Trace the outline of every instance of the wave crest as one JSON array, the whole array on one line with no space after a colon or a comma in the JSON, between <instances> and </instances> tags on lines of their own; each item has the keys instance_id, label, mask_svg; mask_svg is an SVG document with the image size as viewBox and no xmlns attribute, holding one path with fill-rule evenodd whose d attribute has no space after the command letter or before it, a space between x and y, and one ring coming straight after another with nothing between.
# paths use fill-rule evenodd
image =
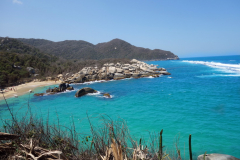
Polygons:
<instances>
[{"instance_id":1,"label":"wave crest","mask_svg":"<svg viewBox=\"0 0 240 160\"><path fill-rule=\"evenodd\" d=\"M181 61L184 62L195 64L200 64L208 66L213 68L217 68L222 70L226 72L237 73L239 73L240 75L240 64L229 64L217 62L200 61L194 61L186 60Z\"/></svg>"}]
</instances>

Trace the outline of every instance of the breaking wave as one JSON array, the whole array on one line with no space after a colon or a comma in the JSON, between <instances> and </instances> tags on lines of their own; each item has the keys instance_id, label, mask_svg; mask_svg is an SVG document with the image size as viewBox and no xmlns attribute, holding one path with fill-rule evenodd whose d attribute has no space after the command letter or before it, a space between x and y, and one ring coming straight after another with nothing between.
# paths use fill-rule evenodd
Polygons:
<instances>
[{"instance_id":1,"label":"breaking wave","mask_svg":"<svg viewBox=\"0 0 240 160\"><path fill-rule=\"evenodd\" d=\"M229 73L229 72L232 73L236 73L240 74L240 64L229 64L216 62L200 61L196 61L184 60L181 62L185 62L195 64L200 64L208 66L214 68L216 68Z\"/></svg>"}]
</instances>

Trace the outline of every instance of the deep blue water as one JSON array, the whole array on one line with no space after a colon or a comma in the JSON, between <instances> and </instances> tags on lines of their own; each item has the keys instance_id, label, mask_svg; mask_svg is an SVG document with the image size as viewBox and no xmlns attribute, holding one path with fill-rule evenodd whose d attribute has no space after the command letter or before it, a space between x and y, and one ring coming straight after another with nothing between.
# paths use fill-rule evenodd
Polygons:
<instances>
[{"instance_id":1,"label":"deep blue water","mask_svg":"<svg viewBox=\"0 0 240 160\"><path fill-rule=\"evenodd\" d=\"M188 135L192 134L192 150L195 157L200 154L209 153L218 153L229 154L234 156L240 158L240 59L240 55L237 56L202 57L198 58L185 58L180 60L168 61L148 61L149 64L156 64L167 69L173 75L153 78L129 79L99 83L83 84L79 84L73 85L75 91L53 95L40 97L34 97L31 93L30 98L30 105L33 111L44 116L49 112L50 117L56 119L56 111L60 118L60 122L64 125L69 125L69 122L73 115L78 132L88 134L90 129L86 117L86 111L90 117L98 117L102 114L106 114L113 119L121 118L126 121L131 134L137 138L145 137L147 141L150 132L159 132L163 129L163 144L168 150L172 149L177 137L175 136L180 135L180 139L179 144L182 152L185 146L185 154L188 155ZM107 92L114 96L110 99L106 99L100 94L89 95L79 98L74 97L76 90L87 86L93 88L102 93ZM25 95L18 98L8 99L9 104L18 113L25 112L29 95ZM6 119L8 116L4 102L0 101L1 116ZM100 123L98 118L91 118L94 125ZM48 87L44 87L34 91L37 92L42 92Z\"/></svg>"}]
</instances>

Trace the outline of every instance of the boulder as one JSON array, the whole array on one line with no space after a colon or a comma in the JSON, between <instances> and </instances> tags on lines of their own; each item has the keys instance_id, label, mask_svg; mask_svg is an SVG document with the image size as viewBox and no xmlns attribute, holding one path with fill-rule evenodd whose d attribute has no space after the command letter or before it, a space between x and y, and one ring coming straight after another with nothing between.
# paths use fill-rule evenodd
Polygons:
<instances>
[{"instance_id":1,"label":"boulder","mask_svg":"<svg viewBox=\"0 0 240 160\"><path fill-rule=\"evenodd\" d=\"M59 84L59 91L61 92L65 91L67 87L66 84L67 83L63 83Z\"/></svg>"},{"instance_id":2,"label":"boulder","mask_svg":"<svg viewBox=\"0 0 240 160\"><path fill-rule=\"evenodd\" d=\"M124 74L129 74L131 72L128 70L124 70Z\"/></svg>"},{"instance_id":3,"label":"boulder","mask_svg":"<svg viewBox=\"0 0 240 160\"><path fill-rule=\"evenodd\" d=\"M214 154L206 154L205 156L205 160L240 160L240 159L237 158L230 155L222 154L212 153ZM204 154L200 155L199 155L197 159L198 160L204 160Z\"/></svg>"},{"instance_id":4,"label":"boulder","mask_svg":"<svg viewBox=\"0 0 240 160\"><path fill-rule=\"evenodd\" d=\"M122 67L123 70L129 70L129 67Z\"/></svg>"},{"instance_id":5,"label":"boulder","mask_svg":"<svg viewBox=\"0 0 240 160\"><path fill-rule=\"evenodd\" d=\"M34 96L43 96L45 94L43 93L35 93Z\"/></svg>"},{"instance_id":6,"label":"boulder","mask_svg":"<svg viewBox=\"0 0 240 160\"><path fill-rule=\"evenodd\" d=\"M130 66L130 64L123 64L124 67L126 67Z\"/></svg>"},{"instance_id":7,"label":"boulder","mask_svg":"<svg viewBox=\"0 0 240 160\"><path fill-rule=\"evenodd\" d=\"M83 88L77 91L75 95L76 97L80 97L85 95L89 93L96 93L97 91L91 88L87 87Z\"/></svg>"},{"instance_id":8,"label":"boulder","mask_svg":"<svg viewBox=\"0 0 240 160\"><path fill-rule=\"evenodd\" d=\"M111 98L111 95L108 93L104 93L103 96L107 98Z\"/></svg>"},{"instance_id":9,"label":"boulder","mask_svg":"<svg viewBox=\"0 0 240 160\"><path fill-rule=\"evenodd\" d=\"M66 86L66 88L70 87L69 83L67 83Z\"/></svg>"},{"instance_id":10,"label":"boulder","mask_svg":"<svg viewBox=\"0 0 240 160\"><path fill-rule=\"evenodd\" d=\"M60 89L56 87L52 89L50 88L46 90L46 93L55 93L60 92Z\"/></svg>"},{"instance_id":11,"label":"boulder","mask_svg":"<svg viewBox=\"0 0 240 160\"><path fill-rule=\"evenodd\" d=\"M172 74L166 71L161 71L158 73L165 75L170 75Z\"/></svg>"},{"instance_id":12,"label":"boulder","mask_svg":"<svg viewBox=\"0 0 240 160\"><path fill-rule=\"evenodd\" d=\"M78 73L83 74L87 74L88 70L87 72L87 69L83 69Z\"/></svg>"},{"instance_id":13,"label":"boulder","mask_svg":"<svg viewBox=\"0 0 240 160\"><path fill-rule=\"evenodd\" d=\"M71 86L67 88L65 89L67 90L73 90L75 89Z\"/></svg>"},{"instance_id":14,"label":"boulder","mask_svg":"<svg viewBox=\"0 0 240 160\"><path fill-rule=\"evenodd\" d=\"M80 74L78 78L77 76L74 81L76 83L83 83L84 81L85 74Z\"/></svg>"},{"instance_id":15,"label":"boulder","mask_svg":"<svg viewBox=\"0 0 240 160\"><path fill-rule=\"evenodd\" d=\"M120 68L116 68L116 72L118 73L122 73L123 71L124 70Z\"/></svg>"},{"instance_id":16,"label":"boulder","mask_svg":"<svg viewBox=\"0 0 240 160\"><path fill-rule=\"evenodd\" d=\"M140 78L141 74L133 73L132 76L132 78Z\"/></svg>"},{"instance_id":17,"label":"boulder","mask_svg":"<svg viewBox=\"0 0 240 160\"><path fill-rule=\"evenodd\" d=\"M110 72L108 73L115 73L116 71L116 67L109 67L108 71Z\"/></svg>"},{"instance_id":18,"label":"boulder","mask_svg":"<svg viewBox=\"0 0 240 160\"><path fill-rule=\"evenodd\" d=\"M53 90L49 88L49 89L46 90L46 93L48 93L52 91Z\"/></svg>"},{"instance_id":19,"label":"boulder","mask_svg":"<svg viewBox=\"0 0 240 160\"><path fill-rule=\"evenodd\" d=\"M140 76L142 77L148 77L152 75L149 73L145 73Z\"/></svg>"},{"instance_id":20,"label":"boulder","mask_svg":"<svg viewBox=\"0 0 240 160\"><path fill-rule=\"evenodd\" d=\"M110 80L114 78L114 74L108 74L107 76L107 80Z\"/></svg>"},{"instance_id":21,"label":"boulder","mask_svg":"<svg viewBox=\"0 0 240 160\"><path fill-rule=\"evenodd\" d=\"M110 63L109 66L114 66L114 63Z\"/></svg>"},{"instance_id":22,"label":"boulder","mask_svg":"<svg viewBox=\"0 0 240 160\"><path fill-rule=\"evenodd\" d=\"M130 73L125 73L125 77L128 78L129 78L133 75Z\"/></svg>"},{"instance_id":23,"label":"boulder","mask_svg":"<svg viewBox=\"0 0 240 160\"><path fill-rule=\"evenodd\" d=\"M133 59L129 62L135 63L140 62L138 60L134 59Z\"/></svg>"},{"instance_id":24,"label":"boulder","mask_svg":"<svg viewBox=\"0 0 240 160\"><path fill-rule=\"evenodd\" d=\"M125 77L125 75L120 73L115 73L114 76L114 80L124 79Z\"/></svg>"},{"instance_id":25,"label":"boulder","mask_svg":"<svg viewBox=\"0 0 240 160\"><path fill-rule=\"evenodd\" d=\"M88 81L95 81L97 79L97 75L95 74L91 75L88 76Z\"/></svg>"}]
</instances>

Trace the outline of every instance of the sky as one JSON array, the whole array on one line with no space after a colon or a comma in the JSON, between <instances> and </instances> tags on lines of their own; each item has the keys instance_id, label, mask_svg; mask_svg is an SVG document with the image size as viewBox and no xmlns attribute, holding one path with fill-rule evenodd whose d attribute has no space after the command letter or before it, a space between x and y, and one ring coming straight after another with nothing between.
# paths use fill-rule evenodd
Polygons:
<instances>
[{"instance_id":1,"label":"sky","mask_svg":"<svg viewBox=\"0 0 240 160\"><path fill-rule=\"evenodd\" d=\"M182 58L187 57L216 56L221 55L240 55L240 0L0 0L1 19L0 26L0 37L23 38L36 38L45 39L53 41L76 40L83 40L95 44L109 41L116 38L126 41L135 46L153 49L161 49L170 51Z\"/></svg>"}]
</instances>

